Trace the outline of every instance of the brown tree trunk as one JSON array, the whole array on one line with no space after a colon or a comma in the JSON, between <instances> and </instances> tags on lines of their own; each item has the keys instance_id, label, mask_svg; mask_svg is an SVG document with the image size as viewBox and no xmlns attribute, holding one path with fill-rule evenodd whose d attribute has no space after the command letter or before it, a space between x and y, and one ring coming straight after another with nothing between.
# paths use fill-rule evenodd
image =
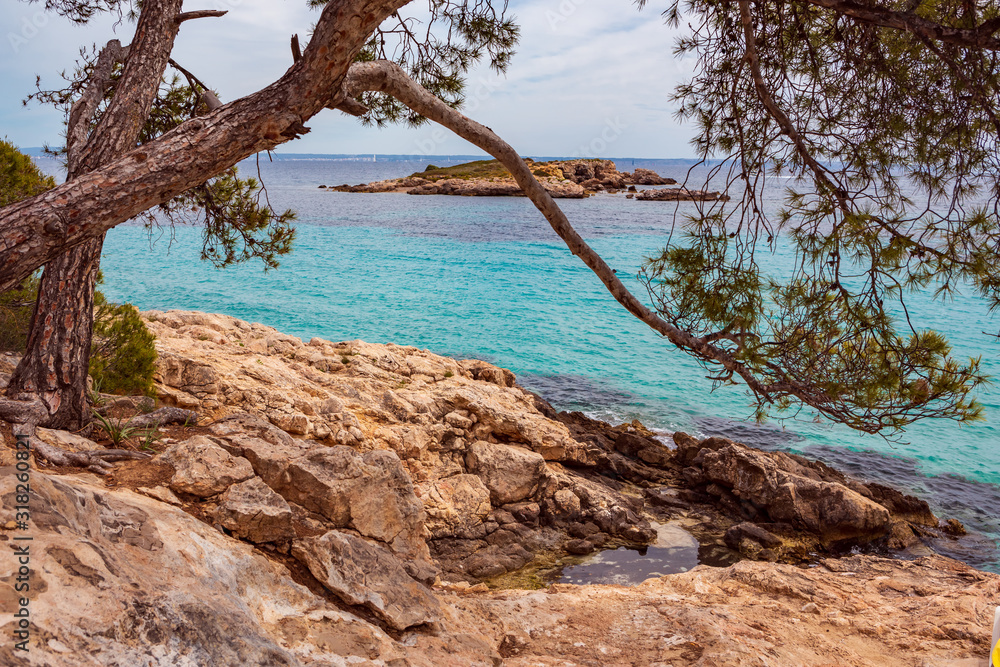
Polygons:
<instances>
[{"instance_id":1,"label":"brown tree trunk","mask_svg":"<svg viewBox=\"0 0 1000 667\"><path fill-rule=\"evenodd\" d=\"M6 396L13 398L36 397L42 401L48 413L40 424L52 428L79 429L88 421L87 383L93 328L94 294L104 237L103 233L74 247L46 264L40 285L26 350L7 387ZM72 110L67 135L68 181L113 161L135 146L139 133L147 118L169 58L178 29L182 0L160 0L146 3L141 12L132 44L125 51L114 41L101 53L86 90ZM123 72L113 98L92 135L87 140L85 128L89 126L98 101L108 87L114 62L126 58Z\"/></svg>"},{"instance_id":2,"label":"brown tree trunk","mask_svg":"<svg viewBox=\"0 0 1000 667\"><path fill-rule=\"evenodd\" d=\"M35 307L26 352L9 382L7 395L14 399L28 393L41 400L47 409L46 427L76 430L82 427L88 413L87 378L91 347L94 292L104 236L80 244L45 266Z\"/></svg>"}]
</instances>

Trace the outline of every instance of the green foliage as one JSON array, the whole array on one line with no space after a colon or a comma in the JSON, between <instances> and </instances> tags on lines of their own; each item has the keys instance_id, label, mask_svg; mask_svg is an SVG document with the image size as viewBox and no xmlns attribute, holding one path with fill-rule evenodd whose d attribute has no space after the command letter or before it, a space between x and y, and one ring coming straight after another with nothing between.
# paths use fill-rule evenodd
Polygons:
<instances>
[{"instance_id":1,"label":"green foliage","mask_svg":"<svg viewBox=\"0 0 1000 667\"><path fill-rule=\"evenodd\" d=\"M22 352L26 346L35 301L40 280L38 276L34 276L24 279L18 288L4 293L0 293L0 351Z\"/></svg>"},{"instance_id":2,"label":"green foliage","mask_svg":"<svg viewBox=\"0 0 1000 667\"><path fill-rule=\"evenodd\" d=\"M280 257L290 252L296 234L292 224L297 216L291 209L280 213L271 208L262 185L255 178L240 178L237 167L233 166L221 174L140 216L150 229L165 223L184 223L199 224L203 230L202 259L210 261L219 269L258 258L266 270L278 267ZM149 141L169 131L187 119L208 112L198 81L191 80L184 86L176 76L164 82L140 137L140 142Z\"/></svg>"},{"instance_id":3,"label":"green foliage","mask_svg":"<svg viewBox=\"0 0 1000 667\"><path fill-rule=\"evenodd\" d=\"M30 157L22 153L12 144L6 140L0 140L0 207L6 206L19 200L39 194L56 186L55 181L49 176L44 175L35 165Z\"/></svg>"},{"instance_id":4,"label":"green foliage","mask_svg":"<svg viewBox=\"0 0 1000 667\"><path fill-rule=\"evenodd\" d=\"M696 149L704 158L721 157L710 169L713 178L724 181L734 200L699 204L695 213L678 220L686 232L647 264L642 274L658 311L668 322L725 352L762 384L755 390L759 415L805 406L865 432L896 434L918 418L939 417L972 422L983 412L972 393L986 381L977 359L955 359L945 338L912 322L905 298L914 289L934 289L941 297L969 285L996 307L1000 306L1000 57L997 46L979 38L996 31L985 27L967 43L939 39L950 30L971 29L1000 20L1000 7L993 1L972 6L958 0L883 3L876 13L848 11L850 3L826 8L801 0L731 1L678 0L666 14L669 21L691 25L694 33L678 41L677 53L697 57L696 76L676 90L680 118L697 123ZM774 249L781 235L798 255L790 275L763 275L756 253ZM725 382L735 375L691 344L689 350ZM769 217L774 179L785 185L784 207ZM937 26L919 35L910 16ZM898 17L897 28L882 24Z\"/></svg>"},{"instance_id":5,"label":"green foliage","mask_svg":"<svg viewBox=\"0 0 1000 667\"><path fill-rule=\"evenodd\" d=\"M147 227L152 235L156 228L177 224L195 224L203 229L202 258L221 268L259 258L266 270L278 267L280 257L290 252L295 235L292 225L297 216L290 210L279 212L273 210L267 200L266 191L257 178L240 178L237 167L233 166L215 177L137 216ZM152 105L150 114L139 135L139 144L154 140L186 121L209 111L204 94L207 89L197 80L185 73L186 80L177 74L165 78ZM82 50L73 75L63 75L68 85L58 90L39 90L28 98L55 107L68 115L73 102L82 91L86 79L97 57L96 50ZM112 87L106 97L108 101L121 74L120 68L112 77ZM105 108L103 103L98 109L92 122L96 127ZM60 154L62 149L51 152Z\"/></svg>"},{"instance_id":6,"label":"green foliage","mask_svg":"<svg viewBox=\"0 0 1000 667\"><path fill-rule=\"evenodd\" d=\"M0 208L25 198L37 195L56 186L54 180L40 171L29 156L22 153L12 144L5 140L0 140ZM39 282L37 275L24 279L16 289L0 294L0 351L21 351L25 348Z\"/></svg>"},{"instance_id":7,"label":"green foliage","mask_svg":"<svg viewBox=\"0 0 1000 667\"><path fill-rule=\"evenodd\" d=\"M154 395L153 378L155 371L156 352L154 344L155 339L141 318L137 309L131 304L111 304L98 292L95 296L94 332L89 371L95 383L103 392L127 395Z\"/></svg>"},{"instance_id":8,"label":"green foliage","mask_svg":"<svg viewBox=\"0 0 1000 667\"><path fill-rule=\"evenodd\" d=\"M115 447L119 447L126 441L140 430L139 428L131 425L132 418L127 419L105 416L94 410L93 414L100 427L108 436Z\"/></svg>"}]
</instances>

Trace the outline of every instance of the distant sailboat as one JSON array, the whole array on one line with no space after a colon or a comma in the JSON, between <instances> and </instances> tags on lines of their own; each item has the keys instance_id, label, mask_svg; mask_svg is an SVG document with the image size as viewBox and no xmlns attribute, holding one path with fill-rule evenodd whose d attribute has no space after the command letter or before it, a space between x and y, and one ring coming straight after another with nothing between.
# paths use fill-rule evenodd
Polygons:
<instances>
[{"instance_id":1,"label":"distant sailboat","mask_svg":"<svg viewBox=\"0 0 1000 667\"><path fill-rule=\"evenodd\" d=\"M373 154L373 163L376 162L376 156L377 155Z\"/></svg>"}]
</instances>

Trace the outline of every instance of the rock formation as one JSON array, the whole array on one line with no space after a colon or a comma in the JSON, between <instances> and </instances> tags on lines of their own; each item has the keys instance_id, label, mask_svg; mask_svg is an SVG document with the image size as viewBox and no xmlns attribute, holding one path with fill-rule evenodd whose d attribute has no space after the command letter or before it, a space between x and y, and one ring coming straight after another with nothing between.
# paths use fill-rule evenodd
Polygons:
<instances>
[{"instance_id":1,"label":"rock formation","mask_svg":"<svg viewBox=\"0 0 1000 667\"><path fill-rule=\"evenodd\" d=\"M356 185L320 186L331 191L362 193L404 192L413 195L507 196L523 196L523 192L506 170L497 163L494 169L484 170L480 162L443 169L435 168L406 177ZM632 172L620 172L611 160L583 159L565 161L537 162L527 159L537 179L553 198L583 198L599 191L616 192L623 190L635 191L635 185L654 186L677 184L674 179L662 177L652 170L637 168ZM728 200L727 196L718 193L682 188L645 189L634 197L641 200ZM469 165L479 165L478 169L468 170Z\"/></svg>"},{"instance_id":2,"label":"rock formation","mask_svg":"<svg viewBox=\"0 0 1000 667\"><path fill-rule=\"evenodd\" d=\"M557 413L543 400L519 387L512 373L483 362L440 357L412 347L299 340L264 326L201 312L146 312L161 359L157 388L161 402L200 412L200 424L163 428L156 458L123 463L108 477L31 468L32 652L17 654L12 641L0 646L1 664L421 665L632 664L752 665L764 654L775 664L940 664L986 654L993 605L1000 601L1000 578L935 555L907 562L872 555L830 558L851 548L880 549L922 546L922 539L943 534L925 503L884 486L853 480L820 463L715 438L700 440L677 432L672 448L637 422L613 427L576 413ZM555 585L544 591L494 590L520 568L619 545L651 543L658 534L654 525L700 538L705 562L736 562L654 579L634 588ZM0 576L9 592L0 597L0 627L13 636L17 561L0 557ZM10 518L18 501L12 467L0 468L0 502ZM67 446L89 448L95 441L55 431L38 435ZM12 434L0 424L0 467L14 464ZM21 529L0 520L0 540L13 544Z\"/></svg>"}]
</instances>

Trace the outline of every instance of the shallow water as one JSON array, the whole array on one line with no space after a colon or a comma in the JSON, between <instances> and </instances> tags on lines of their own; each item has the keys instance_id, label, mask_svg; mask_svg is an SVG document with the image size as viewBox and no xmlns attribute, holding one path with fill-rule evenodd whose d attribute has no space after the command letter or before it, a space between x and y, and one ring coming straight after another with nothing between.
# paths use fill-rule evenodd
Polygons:
<instances>
[{"instance_id":1,"label":"shallow water","mask_svg":"<svg viewBox=\"0 0 1000 667\"><path fill-rule=\"evenodd\" d=\"M940 515L956 518L992 540L1000 538L1000 439L996 430L1000 413L1000 390L992 386L979 396L986 407L986 421L963 427L950 422L923 422L906 431L907 446L896 445L834 425L814 422L810 416L761 426L745 421L752 409L742 387L726 387L713 391L702 369L620 308L590 271L571 255L528 201L521 198L416 197L399 194L358 195L316 189L319 184L355 183L405 175L424 168L428 159L417 162L369 162L322 160L261 161L260 168L272 205L299 211L298 235L293 252L277 270L265 274L254 264L218 271L199 260L200 230L185 226L151 240L143 228L123 224L108 234L103 262L104 291L112 300L131 301L142 309L182 308L218 312L265 323L302 338L353 339L416 345L444 354L485 359L513 370L523 385L540 393L561 409L575 409L615 423L638 418L652 430L726 436L758 447L777 448L820 457L837 468L919 493ZM644 258L660 250L668 237L675 205L599 196L559 202L580 232L640 295L643 291L633 278ZM989 333L1000 328L980 301L969 294L944 303L916 294L909 305L920 324L947 332L959 354L982 355L984 371L1000 377L1000 368ZM682 180L686 168L662 161L622 160L618 168L647 167ZM980 566L1000 571L995 549L968 558ZM781 249L767 261L780 271L792 258ZM438 167L466 160L430 158ZM251 174L257 167L252 163L240 167Z\"/></svg>"},{"instance_id":2,"label":"shallow water","mask_svg":"<svg viewBox=\"0 0 1000 667\"><path fill-rule=\"evenodd\" d=\"M619 547L613 550L604 550L581 558L579 563L564 567L558 573L558 583L635 585L650 578L687 571L699 564L699 545L696 539L679 526L665 524L657 526L658 538L654 544L644 548Z\"/></svg>"}]
</instances>

